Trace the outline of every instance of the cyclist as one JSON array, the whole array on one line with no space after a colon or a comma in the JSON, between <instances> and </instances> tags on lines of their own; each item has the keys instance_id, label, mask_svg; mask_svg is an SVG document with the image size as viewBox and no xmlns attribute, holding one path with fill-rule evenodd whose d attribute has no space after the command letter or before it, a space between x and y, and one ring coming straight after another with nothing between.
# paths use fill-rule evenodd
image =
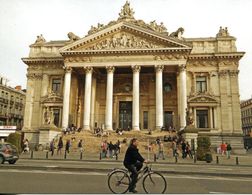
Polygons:
<instances>
[{"instance_id":1,"label":"cyclist","mask_svg":"<svg viewBox=\"0 0 252 195\"><path fill-rule=\"evenodd\" d=\"M131 180L129 186L129 192L136 193L138 192L135 189L138 176L138 170L139 172L143 165L143 163L147 163L147 160L144 159L138 151L138 140L135 138L133 138L130 142L130 144L126 152L124 160L124 165L131 173L130 178L131 176Z\"/></svg>"}]
</instances>

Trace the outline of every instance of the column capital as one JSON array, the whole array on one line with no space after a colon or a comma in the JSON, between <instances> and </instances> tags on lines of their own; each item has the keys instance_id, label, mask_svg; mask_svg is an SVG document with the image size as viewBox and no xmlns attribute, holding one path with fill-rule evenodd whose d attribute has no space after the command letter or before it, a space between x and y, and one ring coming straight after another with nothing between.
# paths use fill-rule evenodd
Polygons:
<instances>
[{"instance_id":1,"label":"column capital","mask_svg":"<svg viewBox=\"0 0 252 195\"><path fill-rule=\"evenodd\" d=\"M92 73L93 71L93 67L89 66L85 66L84 69L85 73L87 74L88 73Z\"/></svg>"},{"instance_id":2,"label":"column capital","mask_svg":"<svg viewBox=\"0 0 252 195\"><path fill-rule=\"evenodd\" d=\"M66 66L64 67L65 73L71 73L72 71L72 67L68 66Z\"/></svg>"},{"instance_id":3,"label":"column capital","mask_svg":"<svg viewBox=\"0 0 252 195\"><path fill-rule=\"evenodd\" d=\"M113 66L106 66L107 73L114 73L115 69L115 67Z\"/></svg>"},{"instance_id":4,"label":"column capital","mask_svg":"<svg viewBox=\"0 0 252 195\"><path fill-rule=\"evenodd\" d=\"M162 72L164 68L164 65L155 65L155 71L158 72Z\"/></svg>"},{"instance_id":5,"label":"column capital","mask_svg":"<svg viewBox=\"0 0 252 195\"><path fill-rule=\"evenodd\" d=\"M178 65L178 68L179 72L186 71L186 65L184 64L180 65Z\"/></svg>"},{"instance_id":6,"label":"column capital","mask_svg":"<svg viewBox=\"0 0 252 195\"><path fill-rule=\"evenodd\" d=\"M140 72L141 68L141 66L136 65L132 65L131 67L133 71L133 73Z\"/></svg>"}]
</instances>

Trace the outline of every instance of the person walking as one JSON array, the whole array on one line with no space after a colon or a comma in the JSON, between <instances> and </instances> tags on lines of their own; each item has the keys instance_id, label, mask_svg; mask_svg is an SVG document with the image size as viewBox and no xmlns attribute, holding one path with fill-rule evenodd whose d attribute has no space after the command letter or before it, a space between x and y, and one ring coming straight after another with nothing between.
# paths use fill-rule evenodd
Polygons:
<instances>
[{"instance_id":1,"label":"person walking","mask_svg":"<svg viewBox=\"0 0 252 195\"><path fill-rule=\"evenodd\" d=\"M138 142L137 138L133 138L131 141L129 146L125 154L124 160L123 163L126 168L132 173L130 175L131 179L129 185L129 192L136 193L137 193L137 190L135 190L137 180L138 176L138 171L140 171L143 165L143 163L147 163L147 159L146 161L141 155L138 150Z\"/></svg>"},{"instance_id":2,"label":"person walking","mask_svg":"<svg viewBox=\"0 0 252 195\"><path fill-rule=\"evenodd\" d=\"M68 139L66 143L66 145L65 149L68 154L70 151L70 140Z\"/></svg>"},{"instance_id":3,"label":"person walking","mask_svg":"<svg viewBox=\"0 0 252 195\"><path fill-rule=\"evenodd\" d=\"M186 144L184 140L182 142L182 157L183 159L186 158L187 154L186 153Z\"/></svg>"},{"instance_id":4,"label":"person walking","mask_svg":"<svg viewBox=\"0 0 252 195\"><path fill-rule=\"evenodd\" d=\"M177 145L176 140L173 140L172 145L173 153L173 157L178 156L177 147Z\"/></svg>"},{"instance_id":5,"label":"person walking","mask_svg":"<svg viewBox=\"0 0 252 195\"><path fill-rule=\"evenodd\" d=\"M161 155L162 157L162 159L165 160L164 155L164 151L163 153L164 147L164 146L161 140L159 140L158 149L158 154L157 158L158 160Z\"/></svg>"},{"instance_id":6,"label":"person walking","mask_svg":"<svg viewBox=\"0 0 252 195\"><path fill-rule=\"evenodd\" d=\"M50 142L50 146L51 156L55 155L54 154L55 144L54 146L55 142L54 144L54 139Z\"/></svg>"},{"instance_id":7,"label":"person walking","mask_svg":"<svg viewBox=\"0 0 252 195\"><path fill-rule=\"evenodd\" d=\"M186 142L186 153L192 160L193 156L191 150L191 148L189 142Z\"/></svg>"},{"instance_id":8,"label":"person walking","mask_svg":"<svg viewBox=\"0 0 252 195\"><path fill-rule=\"evenodd\" d=\"M227 144L227 151L226 149L227 158L230 159L231 150L232 150L231 144Z\"/></svg>"},{"instance_id":9,"label":"person walking","mask_svg":"<svg viewBox=\"0 0 252 195\"><path fill-rule=\"evenodd\" d=\"M61 156L61 151L63 147L63 142L62 137L60 137L58 143L57 148L58 146L57 152L57 156L58 154L59 152Z\"/></svg>"},{"instance_id":10,"label":"person walking","mask_svg":"<svg viewBox=\"0 0 252 195\"><path fill-rule=\"evenodd\" d=\"M78 148L80 153L83 152L83 147L82 140L83 139L79 140L78 144Z\"/></svg>"}]
</instances>

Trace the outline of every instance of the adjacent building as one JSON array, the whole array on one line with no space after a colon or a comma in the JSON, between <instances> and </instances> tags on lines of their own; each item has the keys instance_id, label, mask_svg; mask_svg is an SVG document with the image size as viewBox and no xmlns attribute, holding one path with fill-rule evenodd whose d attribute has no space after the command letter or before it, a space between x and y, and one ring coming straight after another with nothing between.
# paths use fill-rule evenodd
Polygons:
<instances>
[{"instance_id":1,"label":"adjacent building","mask_svg":"<svg viewBox=\"0 0 252 195\"><path fill-rule=\"evenodd\" d=\"M252 98L241 102L241 110L242 124L242 128L244 135L252 135L251 133L252 131Z\"/></svg>"},{"instance_id":2,"label":"adjacent building","mask_svg":"<svg viewBox=\"0 0 252 195\"><path fill-rule=\"evenodd\" d=\"M223 140L231 142L236 149L242 148L242 134L240 104L238 82L238 73L239 61L245 53L236 50L236 38L230 35L227 28L220 28L215 37L195 38L189 38L183 37L184 28L178 28L176 32L169 33L163 23L157 24L155 20L149 23L135 19L134 12L127 1L121 10L117 20L112 21L105 25L100 23L96 26L92 26L85 37L78 37L73 32L68 33L68 40L46 41L42 35L38 36L36 42L30 46L30 55L22 60L28 66L27 81L27 93L24 126L23 130L32 143L48 142L57 132L73 124L86 130L90 130L96 127L102 127L107 130L112 130L117 128L130 129L137 131L147 129L158 130L162 128L174 128L178 131L188 126L193 127L194 131L188 131L186 137L195 139L198 135L207 135L211 137L213 145L217 145Z\"/></svg>"},{"instance_id":3,"label":"adjacent building","mask_svg":"<svg viewBox=\"0 0 252 195\"><path fill-rule=\"evenodd\" d=\"M17 86L14 88L7 86L7 79L3 77L0 76L0 137L4 137L8 135L8 132L15 130L21 130L23 126L24 113L25 103L26 93L21 88L21 86Z\"/></svg>"}]
</instances>

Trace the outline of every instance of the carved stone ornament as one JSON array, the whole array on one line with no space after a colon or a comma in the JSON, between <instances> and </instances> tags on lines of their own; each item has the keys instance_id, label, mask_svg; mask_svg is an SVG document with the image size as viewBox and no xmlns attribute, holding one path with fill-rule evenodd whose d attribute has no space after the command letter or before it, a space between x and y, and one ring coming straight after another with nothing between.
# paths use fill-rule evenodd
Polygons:
<instances>
[{"instance_id":1,"label":"carved stone ornament","mask_svg":"<svg viewBox=\"0 0 252 195\"><path fill-rule=\"evenodd\" d=\"M173 32L168 36L180 39L183 39L182 36L184 32L184 28L180 27L179 29L178 27L178 30L174 32Z\"/></svg>"},{"instance_id":2,"label":"carved stone ornament","mask_svg":"<svg viewBox=\"0 0 252 195\"><path fill-rule=\"evenodd\" d=\"M228 74L228 70L222 70L218 72L218 73L220 77L224 77L225 78Z\"/></svg>"},{"instance_id":3,"label":"carved stone ornament","mask_svg":"<svg viewBox=\"0 0 252 195\"><path fill-rule=\"evenodd\" d=\"M155 71L158 72L163 72L164 66L162 65L155 65Z\"/></svg>"},{"instance_id":4,"label":"carved stone ornament","mask_svg":"<svg viewBox=\"0 0 252 195\"><path fill-rule=\"evenodd\" d=\"M65 73L71 73L72 72L72 68L70 66L66 66L65 68L64 66Z\"/></svg>"},{"instance_id":5,"label":"carved stone ornament","mask_svg":"<svg viewBox=\"0 0 252 195\"><path fill-rule=\"evenodd\" d=\"M43 74L41 73L29 73L26 75L29 80L42 80L43 76Z\"/></svg>"},{"instance_id":6,"label":"carved stone ornament","mask_svg":"<svg viewBox=\"0 0 252 195\"><path fill-rule=\"evenodd\" d=\"M193 97L189 97L188 102L191 103L198 103L202 102L207 103L218 103L218 102L215 97L209 96L211 95L205 95L201 94Z\"/></svg>"},{"instance_id":7,"label":"carved stone ornament","mask_svg":"<svg viewBox=\"0 0 252 195\"><path fill-rule=\"evenodd\" d=\"M229 74L231 77L235 77L239 74L239 70L229 70Z\"/></svg>"},{"instance_id":8,"label":"carved stone ornament","mask_svg":"<svg viewBox=\"0 0 252 195\"><path fill-rule=\"evenodd\" d=\"M87 66L83 68L85 69L84 70L86 74L94 72L93 71L93 67Z\"/></svg>"},{"instance_id":9,"label":"carved stone ornament","mask_svg":"<svg viewBox=\"0 0 252 195\"><path fill-rule=\"evenodd\" d=\"M186 59L186 55L184 54L168 54L166 55L156 55L154 56L154 60L160 61L161 60L175 60L182 59Z\"/></svg>"},{"instance_id":10,"label":"carved stone ornament","mask_svg":"<svg viewBox=\"0 0 252 195\"><path fill-rule=\"evenodd\" d=\"M36 44L42 44L46 42L46 41L42 34L40 35L38 35L36 40L35 43Z\"/></svg>"},{"instance_id":11,"label":"carved stone ornament","mask_svg":"<svg viewBox=\"0 0 252 195\"><path fill-rule=\"evenodd\" d=\"M179 65L178 68L179 72L186 71L186 65L182 64L184 65Z\"/></svg>"},{"instance_id":12,"label":"carved stone ornament","mask_svg":"<svg viewBox=\"0 0 252 195\"><path fill-rule=\"evenodd\" d=\"M140 72L141 68L141 66L135 65L130 66L132 67L133 73L135 73Z\"/></svg>"},{"instance_id":13,"label":"carved stone ornament","mask_svg":"<svg viewBox=\"0 0 252 195\"><path fill-rule=\"evenodd\" d=\"M69 39L71 40L69 41L75 41L80 39L80 37L76 35L72 32L70 32L67 34Z\"/></svg>"},{"instance_id":14,"label":"carved stone ornament","mask_svg":"<svg viewBox=\"0 0 252 195\"><path fill-rule=\"evenodd\" d=\"M162 45L146 39L140 37L125 33L121 33L107 38L87 48L84 49L89 50L102 50L121 49L128 49L135 48L139 49L152 48L163 48L167 46L163 45Z\"/></svg>"},{"instance_id":15,"label":"carved stone ornament","mask_svg":"<svg viewBox=\"0 0 252 195\"><path fill-rule=\"evenodd\" d=\"M44 65L28 65L30 66L26 69L29 71L34 70L51 70L58 69L62 69L62 65L60 64L46 64Z\"/></svg>"},{"instance_id":16,"label":"carved stone ornament","mask_svg":"<svg viewBox=\"0 0 252 195\"><path fill-rule=\"evenodd\" d=\"M197 61L199 60L195 61L191 61L189 64L192 66L198 67L207 66L217 66L218 64L216 61L208 60Z\"/></svg>"},{"instance_id":17,"label":"carved stone ornament","mask_svg":"<svg viewBox=\"0 0 252 195\"><path fill-rule=\"evenodd\" d=\"M134 17L134 12L132 8L130 8L130 2L129 4L128 0L122 8L120 13L119 14L119 19L118 17L117 21L112 21L105 25L98 23L97 27L96 27L92 25L89 31L88 30L88 35L95 33L108 27L116 24L121 22L122 21L126 21L128 22L146 29L154 31L168 36L167 28L164 25L162 21L160 24L157 24L155 20L150 22L149 24L146 23L142 20L136 20ZM180 35L174 35L178 37ZM180 30L179 32L181 32Z\"/></svg>"},{"instance_id":18,"label":"carved stone ornament","mask_svg":"<svg viewBox=\"0 0 252 195\"><path fill-rule=\"evenodd\" d=\"M89 57L83 57L79 56L81 57L69 57L65 59L65 62L91 62L92 61L92 57L87 56Z\"/></svg>"},{"instance_id":19,"label":"carved stone ornament","mask_svg":"<svg viewBox=\"0 0 252 195\"><path fill-rule=\"evenodd\" d=\"M107 73L114 73L115 69L115 67L113 66L106 66Z\"/></svg>"}]
</instances>

